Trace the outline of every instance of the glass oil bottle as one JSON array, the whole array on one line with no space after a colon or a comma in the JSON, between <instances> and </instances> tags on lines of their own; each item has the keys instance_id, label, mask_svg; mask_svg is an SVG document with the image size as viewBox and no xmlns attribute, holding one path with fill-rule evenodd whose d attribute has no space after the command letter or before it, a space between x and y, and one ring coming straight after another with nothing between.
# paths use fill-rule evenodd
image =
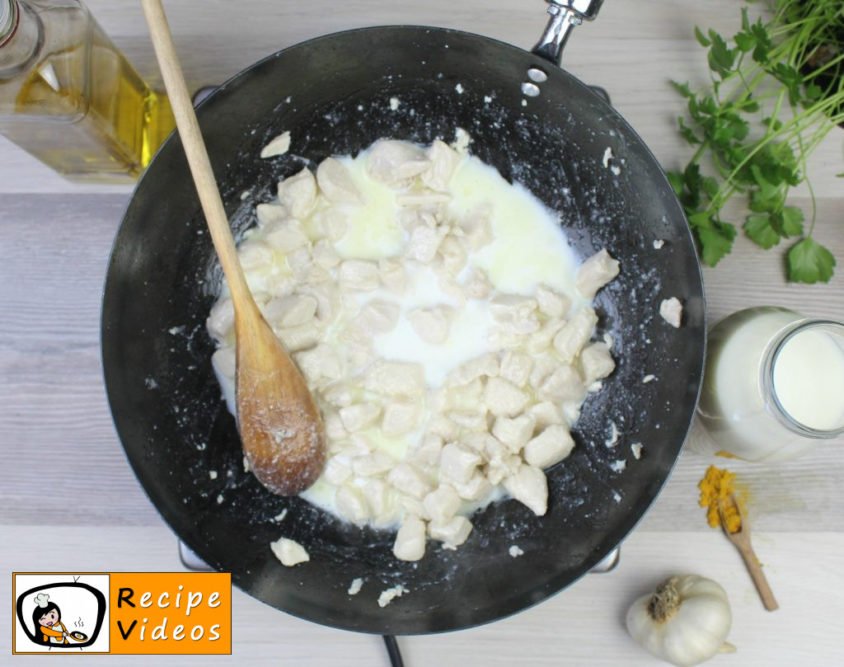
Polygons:
<instances>
[{"instance_id":1,"label":"glass oil bottle","mask_svg":"<svg viewBox=\"0 0 844 667\"><path fill-rule=\"evenodd\" d=\"M72 180L100 182L131 182L140 174L175 125L166 95L153 92L105 34L85 6L78 0L0 0L0 133L43 162Z\"/></svg>"}]
</instances>

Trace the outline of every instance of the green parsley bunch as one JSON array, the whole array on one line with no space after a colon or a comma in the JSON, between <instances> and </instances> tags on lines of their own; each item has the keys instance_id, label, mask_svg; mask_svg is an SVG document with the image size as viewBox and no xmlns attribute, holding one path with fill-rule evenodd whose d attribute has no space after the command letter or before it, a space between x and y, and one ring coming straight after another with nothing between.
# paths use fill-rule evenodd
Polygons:
<instances>
[{"instance_id":1,"label":"green parsley bunch","mask_svg":"<svg viewBox=\"0 0 844 667\"><path fill-rule=\"evenodd\" d=\"M734 196L745 196L749 210L742 227L749 238L765 250L785 240L792 243L787 253L787 279L802 283L829 282L836 262L831 252L812 238L815 222L815 204L811 184L807 182L812 199L812 213L808 226L802 209L787 204L789 189L805 180L805 164L812 151L837 124L844 123L844 3L840 0L774 0L772 17L751 22L746 7L742 9L741 30L728 40L713 30L694 29L697 40L707 51L712 86L701 92L693 92L688 84L671 82L688 103L688 118L679 118L679 133L697 150L682 171L670 171L668 177L685 210L697 238L704 263L713 267L731 250L737 231L735 225L722 217L724 205Z\"/></svg>"}]
</instances>

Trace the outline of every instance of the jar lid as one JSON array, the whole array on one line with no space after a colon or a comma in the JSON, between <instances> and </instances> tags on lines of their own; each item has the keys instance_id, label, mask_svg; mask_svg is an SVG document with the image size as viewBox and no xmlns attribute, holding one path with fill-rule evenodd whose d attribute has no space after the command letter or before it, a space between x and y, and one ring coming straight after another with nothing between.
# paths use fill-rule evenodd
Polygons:
<instances>
[{"instance_id":1,"label":"jar lid","mask_svg":"<svg viewBox=\"0 0 844 667\"><path fill-rule=\"evenodd\" d=\"M2 47L15 32L17 27L18 19L18 5L17 0L0 0L0 47Z\"/></svg>"}]
</instances>

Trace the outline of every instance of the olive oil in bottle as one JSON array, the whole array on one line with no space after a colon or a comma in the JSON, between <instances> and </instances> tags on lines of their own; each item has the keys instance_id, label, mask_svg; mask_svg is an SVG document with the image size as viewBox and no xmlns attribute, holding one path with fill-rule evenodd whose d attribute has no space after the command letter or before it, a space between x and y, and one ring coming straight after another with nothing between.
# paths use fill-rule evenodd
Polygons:
<instances>
[{"instance_id":1,"label":"olive oil in bottle","mask_svg":"<svg viewBox=\"0 0 844 667\"><path fill-rule=\"evenodd\" d=\"M72 180L108 182L122 182L134 180L146 166L159 146L175 125L166 95L152 91L104 33L83 4L77 0L0 0L0 133L48 165Z\"/></svg>"}]
</instances>

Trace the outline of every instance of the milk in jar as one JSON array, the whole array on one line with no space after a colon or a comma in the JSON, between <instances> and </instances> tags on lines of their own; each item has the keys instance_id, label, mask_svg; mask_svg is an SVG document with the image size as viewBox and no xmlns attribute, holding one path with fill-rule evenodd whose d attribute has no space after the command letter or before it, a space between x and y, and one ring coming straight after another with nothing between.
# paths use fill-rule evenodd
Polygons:
<instances>
[{"instance_id":1,"label":"milk in jar","mask_svg":"<svg viewBox=\"0 0 844 667\"><path fill-rule=\"evenodd\" d=\"M747 460L768 461L784 460L799 455L818 442L844 433L844 324L827 320L808 319L790 310L773 307L758 307L737 312L716 325L710 334L705 376L698 413L718 450Z\"/></svg>"}]
</instances>

